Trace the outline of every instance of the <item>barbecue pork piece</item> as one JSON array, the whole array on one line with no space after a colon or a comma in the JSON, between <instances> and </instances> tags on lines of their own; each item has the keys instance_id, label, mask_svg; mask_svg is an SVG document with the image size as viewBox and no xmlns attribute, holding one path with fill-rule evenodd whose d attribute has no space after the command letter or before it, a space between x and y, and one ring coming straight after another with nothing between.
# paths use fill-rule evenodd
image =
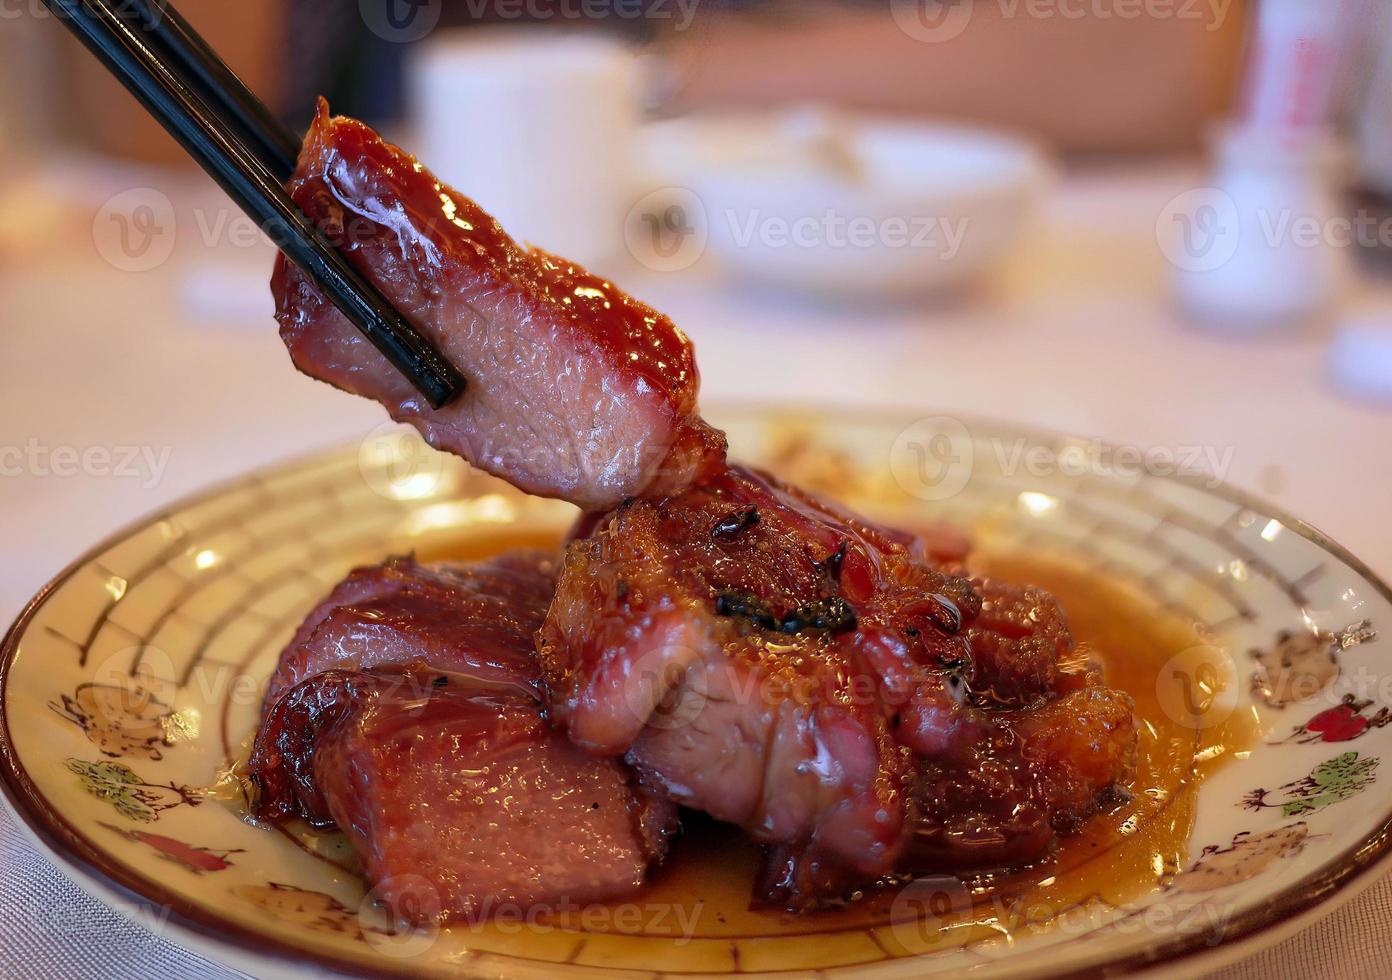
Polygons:
<instances>
[{"instance_id":1,"label":"barbecue pork piece","mask_svg":"<svg viewBox=\"0 0 1392 980\"><path fill-rule=\"evenodd\" d=\"M916 538L871 524L749 468L734 467L674 498L632 501L596 523L567 549L555 596L538 640L554 718L579 745L600 753L626 753L636 768L653 774L678 802L740 825L757 841L776 844L816 844L869 880L892 870L909 834L907 785L914 772L912 753L894 734L902 709L916 703L921 726L950 727L960 710L946 675L969 662L961 625L975 616L980 603L968 582L931 569Z\"/></svg>"},{"instance_id":2,"label":"barbecue pork piece","mask_svg":"<svg viewBox=\"0 0 1392 980\"><path fill-rule=\"evenodd\" d=\"M973 661L964 676L975 703L985 707L1023 707L1051 693L1062 663L1068 665L1077 647L1063 612L1056 599L1039 587L986 580L974 583L983 600L980 614L966 631Z\"/></svg>"},{"instance_id":3,"label":"barbecue pork piece","mask_svg":"<svg viewBox=\"0 0 1392 980\"><path fill-rule=\"evenodd\" d=\"M964 696L957 710L945 713L930 701L917 700L901 713L898 739L914 748L915 758L907 784L910 836L894 870L899 877L1018 867L1038 860L1091 815L1125 798L1136 764L1137 738L1130 696L1102 685L1100 671L1080 655L1058 602L1044 590L979 579L973 582L983 609L965 631L972 658L950 681ZM756 903L804 911L840 902L868 883L858 869L816 843L766 848L755 894Z\"/></svg>"},{"instance_id":4,"label":"barbecue pork piece","mask_svg":"<svg viewBox=\"0 0 1392 980\"><path fill-rule=\"evenodd\" d=\"M298 816L319 827L337 826L349 836L377 895L404 917L431 921L485 918L498 912L558 902L599 900L629 893L641 884L650 865L661 859L676 824L675 806L617 759L587 755L546 723L532 638L542 619L553 578L549 561L539 552L515 552L482 563L420 565L408 559L392 559L376 569L358 569L310 616L283 657L275 698L264 717L249 762L255 816L276 822Z\"/></svg>"},{"instance_id":5,"label":"barbecue pork piece","mask_svg":"<svg viewBox=\"0 0 1392 980\"><path fill-rule=\"evenodd\" d=\"M288 188L294 200L356 267L466 376L467 390L450 405L434 410L296 267L279 255L272 283L281 335L296 366L308 375L382 403L395 419L412 423L433 446L456 454L530 493L566 499L586 509L607 509L632 496L676 490L723 461L725 438L696 415L699 380L691 344L669 319L569 260L517 244L479 205L438 181L412 157L355 120L330 116L322 99Z\"/></svg>"},{"instance_id":6,"label":"barbecue pork piece","mask_svg":"<svg viewBox=\"0 0 1392 980\"><path fill-rule=\"evenodd\" d=\"M424 660L436 667L472 676L482 685L490 683L540 695L530 635L542 620L554 590L555 564L553 555L536 549L518 549L475 563L440 562L422 565L410 557L393 557L380 564L354 569L305 619L286 648L269 683L264 705L266 711L282 693L313 674L330 669L365 669L371 666Z\"/></svg>"},{"instance_id":7,"label":"barbecue pork piece","mask_svg":"<svg viewBox=\"0 0 1392 980\"><path fill-rule=\"evenodd\" d=\"M471 921L557 903L597 901L627 895L642 885L649 867L663 856L677 816L671 802L642 785L620 760L592 758L548 727L535 700L512 693L478 688L474 679L416 663L357 672L333 670L317 674L288 691L275 703L256 741L250 768L258 789L253 811L261 818L279 821L298 815L318 827L337 826L349 836L377 897L400 915L418 921Z\"/></svg>"},{"instance_id":8,"label":"barbecue pork piece","mask_svg":"<svg viewBox=\"0 0 1392 980\"><path fill-rule=\"evenodd\" d=\"M916 774L912 793L916 811L914 838L904 865L916 871L1017 866L1039 858L1063 835L1103 807L1123 797L1136 765L1137 738L1130 696L1103 686L1100 669L1079 654L1063 610L1052 596L1039 588L978 579L974 583L983 600L981 613L967 631L973 662L965 672L972 737L960 739L947 751L925 757Z\"/></svg>"}]
</instances>

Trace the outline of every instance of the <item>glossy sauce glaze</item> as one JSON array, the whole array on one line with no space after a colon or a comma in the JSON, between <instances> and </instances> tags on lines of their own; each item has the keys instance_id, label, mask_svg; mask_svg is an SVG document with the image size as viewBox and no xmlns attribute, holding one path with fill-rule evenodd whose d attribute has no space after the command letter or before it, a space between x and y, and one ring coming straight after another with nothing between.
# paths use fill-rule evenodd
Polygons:
<instances>
[{"instance_id":1,"label":"glossy sauce glaze","mask_svg":"<svg viewBox=\"0 0 1392 980\"><path fill-rule=\"evenodd\" d=\"M519 301L531 305L531 316L543 312L570 325L576 336L594 347L594 356L641 380L683 412L694 407L699 380L692 347L686 335L665 316L573 262L531 246L521 247L479 204L440 181L408 153L382 139L370 127L347 117L330 117L322 99L291 189L298 205L322 222L322 228L351 259L359 257L367 240L388 235L396 248L419 259L410 272L413 285L432 276L475 277L484 284L515 290ZM391 188L399 213L393 215L381 199L362 200L365 189ZM375 265L362 271L381 275ZM283 259L278 272L289 271Z\"/></svg>"},{"instance_id":2,"label":"glossy sauce glaze","mask_svg":"<svg viewBox=\"0 0 1392 980\"><path fill-rule=\"evenodd\" d=\"M1136 900L1186 865L1199 785L1211 771L1250 746L1256 737L1250 718L1240 713L1224 724L1201 731L1169 716L1161 705L1156 678L1168 659L1200 642L1192 624L1158 608L1141 593L1062 559L1004 555L974 560L972 569L1004 580L1037 584L1053 593L1063 605L1080 646L1104 665L1107 684L1133 696L1140 735L1139 760L1130 800L1090 819L1043 860L1023 869L925 881L887 886L835 911L796 915L749 908L750 885L759 863L759 850L739 829L685 813L683 831L666 864L634 899L645 907L672 906L690 910L699 937L791 936L865 929L931 916L939 935L931 938L909 931L919 942L891 952L972 942L1049 925L1055 918L1089 914L1088 910ZM879 942L894 945L898 930L875 932ZM556 924L585 929L577 914Z\"/></svg>"},{"instance_id":3,"label":"glossy sauce glaze","mask_svg":"<svg viewBox=\"0 0 1392 980\"><path fill-rule=\"evenodd\" d=\"M745 829L751 837L780 849L753 888L759 902L801 909L840 899L845 892L891 872L909 832L910 733L953 743L961 710L938 666L964 662L968 649L956 626L981 606L968 581L934 569L912 536L877 526L747 466L733 465L721 475L671 498L630 503L607 516L591 534L568 545L538 644L553 722L591 751L626 755L639 769L653 774L678 803ZM667 693L646 678L682 677ZM646 700L632 693L646 682Z\"/></svg>"},{"instance_id":4,"label":"glossy sauce glaze","mask_svg":"<svg viewBox=\"0 0 1392 980\"><path fill-rule=\"evenodd\" d=\"M382 403L396 419L414 424L430 443L535 495L563 498L588 510L606 510L633 496L679 487L723 461L725 438L697 415L699 376L691 343L669 318L569 260L517 243L484 209L438 180L414 158L355 120L331 116L322 100L288 187L293 200L357 268L466 376L467 388L454 402L434 410L296 266L279 256L271 284L282 337L296 366L308 375Z\"/></svg>"}]
</instances>

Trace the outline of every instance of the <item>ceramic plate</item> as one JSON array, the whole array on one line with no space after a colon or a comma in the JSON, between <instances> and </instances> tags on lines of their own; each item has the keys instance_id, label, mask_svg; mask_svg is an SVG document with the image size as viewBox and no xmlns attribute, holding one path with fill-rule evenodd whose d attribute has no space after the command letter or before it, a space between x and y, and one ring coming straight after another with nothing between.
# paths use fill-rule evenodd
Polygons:
<instances>
[{"instance_id":1,"label":"ceramic plate","mask_svg":"<svg viewBox=\"0 0 1392 980\"><path fill-rule=\"evenodd\" d=\"M1093 824L1053 860L1004 880L926 879L850 913L795 919L746 909L747 877L688 861L627 902L423 931L393 927L353 872L353 855L339 838L250 826L244 819L234 770L255 724L262 685L299 619L351 566L412 549L425 558L482 554L519 540L554 541L574 514L567 505L524 497L388 426L353 448L252 475L176 506L103 543L64 572L30 604L3 643L1 771L10 806L53 860L88 890L178 942L262 974L312 964L348 972L543 977L639 977L728 974L917 977L974 968L986 975L1103 972L1149 965L1210 966L1286 935L1367 884L1389 849L1389 807L1380 763L1392 753L1392 673L1382 629L1392 618L1388 589L1347 552L1311 528L1195 473L1181 454L1146 454L969 420L739 411L720 417L742 457L770 462L792 478L835 491L866 512L913 527L944 518L973 530L990 556L1049 556L1057 582L1092 582L1112 606L1146 617L1146 630L1109 629L1080 599L1074 628L1136 699L1142 723L1143 776L1131 801ZM733 845L725 863L745 860Z\"/></svg>"}]
</instances>

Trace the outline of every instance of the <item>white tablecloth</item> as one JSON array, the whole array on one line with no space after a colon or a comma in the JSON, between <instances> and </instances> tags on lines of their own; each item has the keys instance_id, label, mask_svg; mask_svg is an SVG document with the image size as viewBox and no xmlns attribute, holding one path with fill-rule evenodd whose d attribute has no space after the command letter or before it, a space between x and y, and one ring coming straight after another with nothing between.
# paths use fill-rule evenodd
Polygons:
<instances>
[{"instance_id":1,"label":"white tablecloth","mask_svg":"<svg viewBox=\"0 0 1392 980\"><path fill-rule=\"evenodd\" d=\"M707 397L871 402L929 414L955 411L1022 421L1144 447L1201 445L1232 451L1228 478L1320 526L1385 575L1392 574L1392 523L1386 515L1387 487L1392 485L1392 410L1347 401L1332 390L1323 374L1324 339L1315 334L1242 342L1184 328L1168 300L1166 267L1154 240L1155 218L1167 200L1195 182L1193 170L1160 166L1146 172L1092 173L1063 181L1021 255L992 285L965 299L936 307L845 307L727 287L710 271L686 278L630 273L619 281L674 317L697 341ZM232 214L209 186L148 174L94 176L51 175L0 203L0 298L0 447L146 447L148 461L130 472L58 476L51 465L0 476L6 560L0 564L0 619L9 620L41 584L100 536L208 483L308 449L359 438L380 422L380 409L293 374L275 334L265 282L271 254L264 245L244 246L219 220ZM89 900L34 853L0 814L0 975L38 977L228 975ZM1323 924L1221 974L1226 977L1385 977L1392 958L1392 882L1385 881ZM171 259L150 271L122 272L101 259L92 239L92 213L111 192L150 183L170 194L178 213L178 241ZM1384 307L1392 319L1392 289L1362 284L1349 297L1350 306Z\"/></svg>"}]
</instances>

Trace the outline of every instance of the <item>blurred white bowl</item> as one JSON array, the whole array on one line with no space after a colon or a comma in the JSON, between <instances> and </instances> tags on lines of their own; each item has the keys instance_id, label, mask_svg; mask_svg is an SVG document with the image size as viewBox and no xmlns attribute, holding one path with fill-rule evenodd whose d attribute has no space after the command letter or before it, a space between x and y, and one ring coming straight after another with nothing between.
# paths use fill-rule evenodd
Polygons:
<instances>
[{"instance_id":1,"label":"blurred white bowl","mask_svg":"<svg viewBox=\"0 0 1392 980\"><path fill-rule=\"evenodd\" d=\"M821 110L800 110L776 116L690 117L647 126L642 143L648 174L688 211L689 227L730 274L741 279L823 294L915 294L963 284L996 265L1017 238L1046 182L1048 167L1032 145L1004 135L933 123L844 117ZM663 207L664 195L649 194L649 207Z\"/></svg>"}]
</instances>

